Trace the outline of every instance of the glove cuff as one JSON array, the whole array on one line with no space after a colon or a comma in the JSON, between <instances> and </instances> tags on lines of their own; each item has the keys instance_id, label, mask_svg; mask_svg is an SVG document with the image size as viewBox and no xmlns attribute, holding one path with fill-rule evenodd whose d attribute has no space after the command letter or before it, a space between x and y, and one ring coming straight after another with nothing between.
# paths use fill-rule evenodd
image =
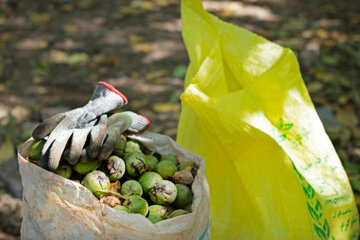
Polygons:
<instances>
[{"instance_id":1,"label":"glove cuff","mask_svg":"<svg viewBox=\"0 0 360 240\"><path fill-rule=\"evenodd\" d=\"M102 85L110 90L115 93L119 95L123 99L125 104L129 103L128 102L127 98L124 96L126 95L124 95L113 86L105 82L101 81L100 82L99 80L98 85Z\"/></svg>"}]
</instances>

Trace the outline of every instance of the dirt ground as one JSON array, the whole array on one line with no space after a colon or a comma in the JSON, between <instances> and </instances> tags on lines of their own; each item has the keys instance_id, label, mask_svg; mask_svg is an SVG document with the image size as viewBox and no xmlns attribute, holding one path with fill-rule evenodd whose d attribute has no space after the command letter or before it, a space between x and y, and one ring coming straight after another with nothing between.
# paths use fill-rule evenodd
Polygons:
<instances>
[{"instance_id":1,"label":"dirt ground","mask_svg":"<svg viewBox=\"0 0 360 240\"><path fill-rule=\"evenodd\" d=\"M176 138L177 123L180 111L180 96L183 90L183 80L188 62L186 50L181 38L180 1L174 0L157 0L153 1L135 0L102 1L86 0L73 1L59 0L45 1L0 0L0 146L8 139L12 142L14 152L17 145L28 137L34 125L45 117L59 111L82 106L89 98L97 81L106 81L115 86L128 97L129 103L126 109L130 109L148 117L152 123L150 131L164 133ZM304 78L311 96L328 133L348 173L357 197L360 190L360 125L358 119L360 111L360 24L360 5L355 1L315 0L248 0L244 1L204 1L205 8L222 19L250 30L293 50L298 57ZM9 189L6 184L0 182L0 216L0 220L6 222L0 225L0 239L18 238L20 218L15 206L13 212L9 213L7 204L21 204L21 200L16 200L8 194Z\"/></svg>"}]
</instances>

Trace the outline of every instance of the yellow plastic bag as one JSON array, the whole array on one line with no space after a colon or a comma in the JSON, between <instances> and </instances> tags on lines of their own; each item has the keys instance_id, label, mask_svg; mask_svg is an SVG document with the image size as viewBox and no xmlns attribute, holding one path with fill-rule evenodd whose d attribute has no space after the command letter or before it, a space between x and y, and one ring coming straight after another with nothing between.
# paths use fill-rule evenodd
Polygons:
<instances>
[{"instance_id":1,"label":"yellow plastic bag","mask_svg":"<svg viewBox=\"0 0 360 240\"><path fill-rule=\"evenodd\" d=\"M359 232L358 214L353 194L347 176L315 110L302 79L296 58L291 51L246 30L221 21L217 18L203 10L201 0L182 0L182 13L183 37L191 60L185 82L185 91L181 97L183 106L178 131L178 143L191 151L200 155L205 159L211 197L212 239L272 239L276 240L291 239L328 239L332 240L357 239Z\"/></svg>"}]
</instances>

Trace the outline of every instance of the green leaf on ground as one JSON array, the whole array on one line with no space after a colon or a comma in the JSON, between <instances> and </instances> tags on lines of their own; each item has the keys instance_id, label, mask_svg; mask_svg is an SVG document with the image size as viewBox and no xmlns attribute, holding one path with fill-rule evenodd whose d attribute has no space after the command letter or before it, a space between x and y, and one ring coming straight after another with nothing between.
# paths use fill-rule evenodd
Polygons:
<instances>
[{"instance_id":1,"label":"green leaf on ground","mask_svg":"<svg viewBox=\"0 0 360 240\"><path fill-rule=\"evenodd\" d=\"M185 77L187 70L187 66L183 65L180 65L176 67L173 71L172 77L173 76L175 78L183 79Z\"/></svg>"},{"instance_id":2,"label":"green leaf on ground","mask_svg":"<svg viewBox=\"0 0 360 240\"><path fill-rule=\"evenodd\" d=\"M359 168L360 167L356 164L351 162L344 162L343 165L347 173L352 174L358 174L360 173Z\"/></svg>"},{"instance_id":3,"label":"green leaf on ground","mask_svg":"<svg viewBox=\"0 0 360 240\"><path fill-rule=\"evenodd\" d=\"M74 65L78 64L83 63L87 60L88 56L86 53L75 53L71 55L63 61L64 63L70 65Z\"/></svg>"},{"instance_id":4,"label":"green leaf on ground","mask_svg":"<svg viewBox=\"0 0 360 240\"><path fill-rule=\"evenodd\" d=\"M358 192L360 192L360 179L355 180L351 181L351 184L352 188Z\"/></svg>"},{"instance_id":5,"label":"green leaf on ground","mask_svg":"<svg viewBox=\"0 0 360 240\"><path fill-rule=\"evenodd\" d=\"M335 57L328 55L322 55L321 58L322 62L323 62L328 65L331 65L332 66L337 64L338 62L338 61Z\"/></svg>"},{"instance_id":6,"label":"green leaf on ground","mask_svg":"<svg viewBox=\"0 0 360 240\"><path fill-rule=\"evenodd\" d=\"M179 96L175 94L172 94L169 99L169 102L173 104L175 104L179 102L180 100Z\"/></svg>"},{"instance_id":7,"label":"green leaf on ground","mask_svg":"<svg viewBox=\"0 0 360 240\"><path fill-rule=\"evenodd\" d=\"M52 63L45 61L41 60L43 61L41 61L37 64L35 69L32 72L32 74L37 76L40 75L46 75L51 68L52 67Z\"/></svg>"}]
</instances>

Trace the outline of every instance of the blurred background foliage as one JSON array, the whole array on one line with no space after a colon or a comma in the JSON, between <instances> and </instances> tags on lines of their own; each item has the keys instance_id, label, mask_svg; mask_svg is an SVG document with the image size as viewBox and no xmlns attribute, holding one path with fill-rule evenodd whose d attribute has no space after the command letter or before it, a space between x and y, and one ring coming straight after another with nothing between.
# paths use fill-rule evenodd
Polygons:
<instances>
[{"instance_id":1,"label":"blurred background foliage","mask_svg":"<svg viewBox=\"0 0 360 240\"><path fill-rule=\"evenodd\" d=\"M46 117L84 104L88 99L97 81L106 81L120 89L130 99L127 108L149 117L152 123L151 131L163 133L175 138L177 123L180 111L180 96L183 90L183 81L188 63L187 53L181 38L180 0L121 0L111 1L75 0L0 0L0 165L5 164L8 159L14 159L16 147L30 136L35 125ZM334 0L277 0L209 1L203 0L205 8L222 19L252 31L283 46L291 48L298 57L303 77L316 108L348 174L359 205L360 201L360 128L359 118L360 108L360 4L355 0L340 1ZM16 216L15 220L0 227L0 239L17 238L19 234L17 222L21 217L15 210L22 203L7 194L19 195L13 189L20 183L18 178L8 184L6 175L0 175L0 222L9 221L9 216ZM5 201L15 201L15 205Z\"/></svg>"}]
</instances>

